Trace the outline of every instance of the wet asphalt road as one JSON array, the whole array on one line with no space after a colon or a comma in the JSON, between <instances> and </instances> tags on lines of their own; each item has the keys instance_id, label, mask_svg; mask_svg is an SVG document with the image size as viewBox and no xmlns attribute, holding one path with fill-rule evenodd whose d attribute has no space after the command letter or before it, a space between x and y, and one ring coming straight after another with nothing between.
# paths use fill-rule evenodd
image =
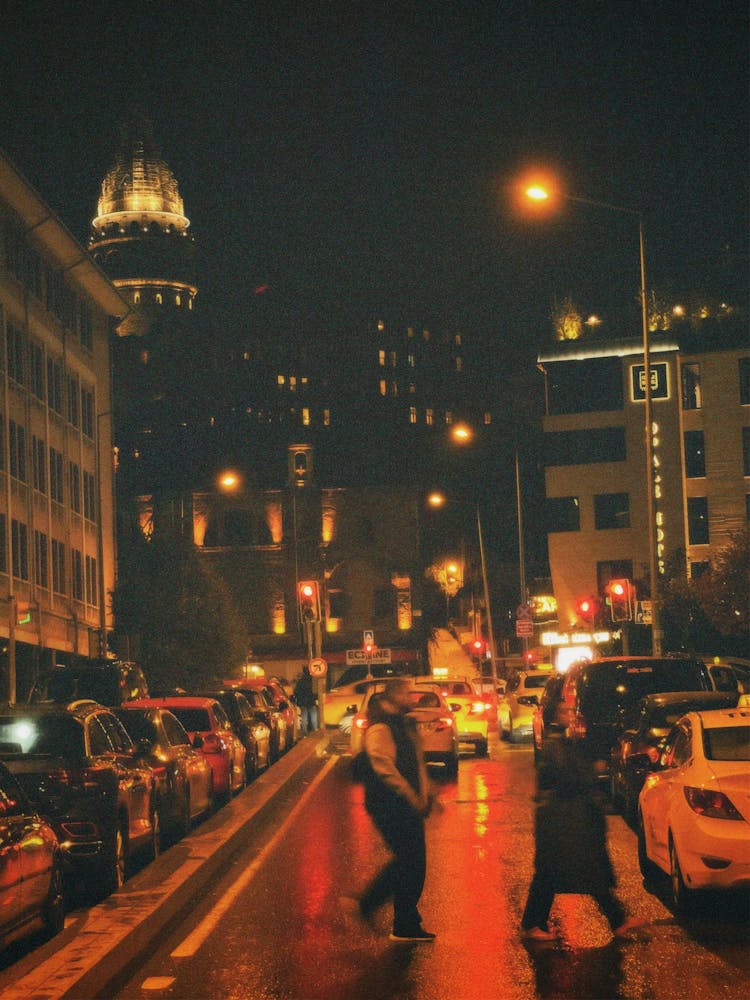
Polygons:
<instances>
[{"instance_id":1,"label":"wet asphalt road","mask_svg":"<svg viewBox=\"0 0 750 1000\"><path fill-rule=\"evenodd\" d=\"M745 900L710 899L701 915L685 924L677 921L661 896L645 892L637 866L635 836L618 815L609 818L610 848L618 877L618 892L630 911L650 921L638 940L615 945L605 920L588 897L558 896L552 918L561 935L558 947L525 947L517 932L531 874L534 771L530 747L494 744L490 759L462 758L457 782L441 784L443 810L428 819L428 879L421 907L426 927L439 935L432 945L403 945L388 941L389 913L381 912L374 930L344 913L338 897L360 889L387 855L363 808L361 789L348 781L346 758L310 759L253 825L251 836L211 892L192 902L187 917L171 930L116 993L117 1000L145 998L264 1000L451 1000L555 998L626 998L630 1000L738 1000L746 998L750 956Z\"/></svg>"}]
</instances>

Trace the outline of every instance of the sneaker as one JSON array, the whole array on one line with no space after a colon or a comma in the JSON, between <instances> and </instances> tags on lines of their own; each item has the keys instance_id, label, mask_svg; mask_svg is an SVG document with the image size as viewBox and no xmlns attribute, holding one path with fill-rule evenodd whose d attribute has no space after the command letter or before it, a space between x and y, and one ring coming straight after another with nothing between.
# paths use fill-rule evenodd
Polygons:
<instances>
[{"instance_id":1,"label":"sneaker","mask_svg":"<svg viewBox=\"0 0 750 1000\"><path fill-rule=\"evenodd\" d=\"M556 941L556 935L553 933L540 927L522 928L522 938L526 940L544 942Z\"/></svg>"},{"instance_id":2,"label":"sneaker","mask_svg":"<svg viewBox=\"0 0 750 1000\"><path fill-rule=\"evenodd\" d=\"M436 937L434 933L427 931L420 927L416 929L413 933L402 934L398 934L394 931L389 936L390 940L404 942L414 942L421 943L434 941Z\"/></svg>"},{"instance_id":3,"label":"sneaker","mask_svg":"<svg viewBox=\"0 0 750 1000\"><path fill-rule=\"evenodd\" d=\"M646 922L644 919L633 917L628 917L622 924L613 931L614 936L617 938L626 938L632 933L639 930L645 926Z\"/></svg>"}]
</instances>

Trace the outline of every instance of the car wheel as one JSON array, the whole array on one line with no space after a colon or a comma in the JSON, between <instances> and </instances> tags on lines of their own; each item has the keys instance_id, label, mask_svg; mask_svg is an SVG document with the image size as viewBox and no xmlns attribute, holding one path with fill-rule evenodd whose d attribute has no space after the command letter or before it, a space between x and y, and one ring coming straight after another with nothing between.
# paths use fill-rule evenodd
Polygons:
<instances>
[{"instance_id":1,"label":"car wheel","mask_svg":"<svg viewBox=\"0 0 750 1000\"><path fill-rule=\"evenodd\" d=\"M48 894L43 907L42 916L45 934L50 939L62 931L65 917L64 890L62 867L62 862L57 856L53 863Z\"/></svg>"},{"instance_id":2,"label":"car wheel","mask_svg":"<svg viewBox=\"0 0 750 1000\"><path fill-rule=\"evenodd\" d=\"M637 851L639 867L645 883L652 883L655 879L660 871L656 865L650 859L647 854L646 841L642 815L639 813L637 828Z\"/></svg>"},{"instance_id":3,"label":"car wheel","mask_svg":"<svg viewBox=\"0 0 750 1000\"><path fill-rule=\"evenodd\" d=\"M106 848L102 866L100 882L97 887L100 897L104 898L117 891L124 885L126 874L127 852L127 841L121 823L118 822Z\"/></svg>"},{"instance_id":4,"label":"car wheel","mask_svg":"<svg viewBox=\"0 0 750 1000\"><path fill-rule=\"evenodd\" d=\"M475 745L475 753L477 757L486 757L488 753L488 744L487 740L479 740Z\"/></svg>"},{"instance_id":5,"label":"car wheel","mask_svg":"<svg viewBox=\"0 0 750 1000\"><path fill-rule=\"evenodd\" d=\"M670 875L671 891L675 912L681 914L687 913L690 909L693 898L693 894L686 886L683 879L674 843L670 834L669 845Z\"/></svg>"}]
</instances>

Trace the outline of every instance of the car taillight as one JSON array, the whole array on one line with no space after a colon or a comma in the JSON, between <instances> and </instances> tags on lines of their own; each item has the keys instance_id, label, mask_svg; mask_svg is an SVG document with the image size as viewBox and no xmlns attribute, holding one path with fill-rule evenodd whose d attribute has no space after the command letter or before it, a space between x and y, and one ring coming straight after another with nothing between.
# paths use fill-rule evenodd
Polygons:
<instances>
[{"instance_id":1,"label":"car taillight","mask_svg":"<svg viewBox=\"0 0 750 1000\"><path fill-rule=\"evenodd\" d=\"M577 712L573 714L568 727L568 734L571 739L583 739L586 737L587 729L585 719L581 713Z\"/></svg>"},{"instance_id":2,"label":"car taillight","mask_svg":"<svg viewBox=\"0 0 750 1000\"><path fill-rule=\"evenodd\" d=\"M368 725L368 719L364 716L355 716L353 720L353 726L358 729L362 730L366 729Z\"/></svg>"},{"instance_id":3,"label":"car taillight","mask_svg":"<svg viewBox=\"0 0 750 1000\"><path fill-rule=\"evenodd\" d=\"M723 793L715 790L686 786L684 791L687 802L691 809L698 814L710 818L715 818L731 820L742 820L742 817L728 797Z\"/></svg>"},{"instance_id":4,"label":"car taillight","mask_svg":"<svg viewBox=\"0 0 750 1000\"><path fill-rule=\"evenodd\" d=\"M435 727L436 731L442 731L445 729L452 728L453 724L453 717L439 717L435 722Z\"/></svg>"},{"instance_id":5,"label":"car taillight","mask_svg":"<svg viewBox=\"0 0 750 1000\"><path fill-rule=\"evenodd\" d=\"M489 706L482 702L475 702L470 706L469 713L471 715L480 716L484 714L485 711L489 709Z\"/></svg>"}]
</instances>

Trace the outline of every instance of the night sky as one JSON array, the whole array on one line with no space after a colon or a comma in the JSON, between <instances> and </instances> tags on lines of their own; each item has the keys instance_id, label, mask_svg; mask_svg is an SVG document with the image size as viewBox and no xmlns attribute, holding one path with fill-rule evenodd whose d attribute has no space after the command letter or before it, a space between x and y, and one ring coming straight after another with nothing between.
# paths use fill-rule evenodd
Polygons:
<instances>
[{"instance_id":1,"label":"night sky","mask_svg":"<svg viewBox=\"0 0 750 1000\"><path fill-rule=\"evenodd\" d=\"M343 334L379 315L396 323L457 330L487 346L504 366L533 364L537 348L551 337L551 300L571 295L585 315L596 311L612 328L638 326L638 229L631 216L572 205L555 221L530 223L513 217L504 190L523 164L535 160L561 169L575 194L639 209L645 214L648 282L677 297L695 289L735 300L746 297L748 213L748 11L746 2L642 2L284 3L270 3L13 4L3 15L0 144L79 239L85 241L104 173L112 163L120 120L135 107L150 115L165 158L175 174L201 251L201 302L230 332L252 315L253 289L267 284L294 331L307 337Z\"/></svg>"}]
</instances>

